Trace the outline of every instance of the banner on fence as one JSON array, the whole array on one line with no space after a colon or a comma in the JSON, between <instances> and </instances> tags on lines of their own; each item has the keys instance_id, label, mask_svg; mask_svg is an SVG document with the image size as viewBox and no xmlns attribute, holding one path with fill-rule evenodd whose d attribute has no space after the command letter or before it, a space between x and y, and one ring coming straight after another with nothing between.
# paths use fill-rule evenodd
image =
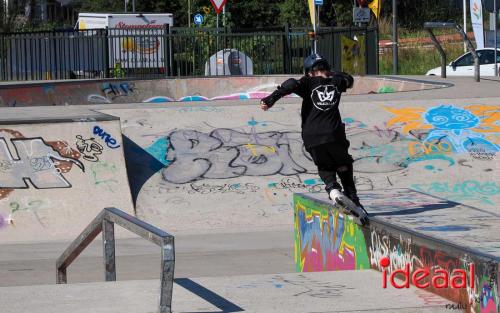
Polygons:
<instances>
[{"instance_id":1,"label":"banner on fence","mask_svg":"<svg viewBox=\"0 0 500 313\"><path fill-rule=\"evenodd\" d=\"M480 49L484 48L484 36L483 21L482 4L481 0L470 0L471 23L472 23L473 30L476 43L476 49Z\"/></svg>"},{"instance_id":2,"label":"banner on fence","mask_svg":"<svg viewBox=\"0 0 500 313\"><path fill-rule=\"evenodd\" d=\"M342 53L341 62L342 71L346 72L350 74L366 74L365 65L365 36L358 35L360 36L355 36L354 40L350 38L345 36L341 36Z\"/></svg>"}]
</instances>

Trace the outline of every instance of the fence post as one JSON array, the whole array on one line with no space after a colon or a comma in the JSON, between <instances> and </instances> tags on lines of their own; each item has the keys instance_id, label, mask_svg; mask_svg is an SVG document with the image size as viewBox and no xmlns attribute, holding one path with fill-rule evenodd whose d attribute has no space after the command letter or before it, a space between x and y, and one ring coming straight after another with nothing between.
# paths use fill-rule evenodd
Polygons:
<instances>
[{"instance_id":1,"label":"fence post","mask_svg":"<svg viewBox=\"0 0 500 313\"><path fill-rule=\"evenodd\" d=\"M174 57L174 52L172 46L172 40L173 36L172 29L170 25L168 25L168 66L169 70L168 72L172 77L174 74L174 67L173 69L174 63L173 61Z\"/></svg>"},{"instance_id":2,"label":"fence post","mask_svg":"<svg viewBox=\"0 0 500 313\"><path fill-rule=\"evenodd\" d=\"M110 65L109 61L110 57L109 48L109 35L108 30L106 27L101 34L101 40L103 40L103 45L104 49L103 53L104 75L105 79L110 77Z\"/></svg>"},{"instance_id":3,"label":"fence post","mask_svg":"<svg viewBox=\"0 0 500 313\"><path fill-rule=\"evenodd\" d=\"M290 69L291 59L290 36L290 32L289 25L285 23L284 32L284 38L283 43L284 51L283 58L284 70L284 74L288 74L292 71Z\"/></svg>"},{"instance_id":4,"label":"fence post","mask_svg":"<svg viewBox=\"0 0 500 313\"><path fill-rule=\"evenodd\" d=\"M172 53L173 55L172 46L172 34L170 25L166 24L165 41L165 46L164 50L165 59L164 61L167 68L166 73L166 77L173 76L173 70Z\"/></svg>"},{"instance_id":5,"label":"fence post","mask_svg":"<svg viewBox=\"0 0 500 313\"><path fill-rule=\"evenodd\" d=\"M364 56L365 60L364 65L365 65L364 72L365 70L364 75L370 74L369 73L369 64L370 60L369 55L369 44L368 37L369 35L368 28L369 27L365 26L364 31L364 39L365 51ZM371 48L371 45L370 46Z\"/></svg>"},{"instance_id":6,"label":"fence post","mask_svg":"<svg viewBox=\"0 0 500 313\"><path fill-rule=\"evenodd\" d=\"M5 76L5 72L6 54L6 50L4 44L4 40L5 36L2 34L0 34L0 80L6 80Z\"/></svg>"},{"instance_id":7,"label":"fence post","mask_svg":"<svg viewBox=\"0 0 500 313\"><path fill-rule=\"evenodd\" d=\"M342 50L341 33L337 32L334 32L333 36L334 54L333 52L334 58L334 62L333 66L336 71L341 71L342 69Z\"/></svg>"}]
</instances>

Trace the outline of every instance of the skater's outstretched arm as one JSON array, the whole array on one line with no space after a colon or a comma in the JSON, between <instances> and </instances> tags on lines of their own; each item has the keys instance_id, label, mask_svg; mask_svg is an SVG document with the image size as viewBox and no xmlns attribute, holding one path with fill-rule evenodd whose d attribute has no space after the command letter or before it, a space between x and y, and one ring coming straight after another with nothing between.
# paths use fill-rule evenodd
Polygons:
<instances>
[{"instance_id":1,"label":"skater's outstretched arm","mask_svg":"<svg viewBox=\"0 0 500 313\"><path fill-rule=\"evenodd\" d=\"M291 78L281 84L274 92L267 96L261 99L260 105L262 110L266 111L270 108L280 99L292 93L295 93L302 97L302 92L304 83L303 79L298 80Z\"/></svg>"}]
</instances>

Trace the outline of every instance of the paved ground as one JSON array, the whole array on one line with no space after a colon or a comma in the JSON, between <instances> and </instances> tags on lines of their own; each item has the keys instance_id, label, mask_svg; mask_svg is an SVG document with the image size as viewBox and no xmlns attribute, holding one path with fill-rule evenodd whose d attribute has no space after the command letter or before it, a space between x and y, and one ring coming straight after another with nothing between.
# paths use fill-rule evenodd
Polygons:
<instances>
[{"instance_id":1,"label":"paved ground","mask_svg":"<svg viewBox=\"0 0 500 313\"><path fill-rule=\"evenodd\" d=\"M293 256L293 228L287 231L212 234L175 236L176 256L175 276L179 278L192 277L231 276L235 275L285 273L293 272L295 268ZM0 261L0 287L25 285L55 284L56 275L55 268L55 261L69 244L68 242L52 242L48 243L14 244L1 246ZM117 267L117 280L142 279L155 279L159 277L160 269L160 252L158 247L140 238L118 239L116 243ZM102 281L104 276L102 257L102 243L99 236L68 269L68 281L72 283Z\"/></svg>"},{"instance_id":2,"label":"paved ground","mask_svg":"<svg viewBox=\"0 0 500 313\"><path fill-rule=\"evenodd\" d=\"M450 303L439 297L422 290L412 287L408 289L381 288L381 273L370 270L360 271L330 272L318 273L258 275L208 278L179 279L174 286L172 308L174 312L253 312L258 313L285 312L289 313L320 312L379 312L392 313L461 312L450 308ZM3 313L23 313L27 312L48 313L89 313L140 313L153 312L157 309L159 280L147 281L142 280L112 283L73 284L66 286L59 285L0 288L0 299Z\"/></svg>"}]
</instances>

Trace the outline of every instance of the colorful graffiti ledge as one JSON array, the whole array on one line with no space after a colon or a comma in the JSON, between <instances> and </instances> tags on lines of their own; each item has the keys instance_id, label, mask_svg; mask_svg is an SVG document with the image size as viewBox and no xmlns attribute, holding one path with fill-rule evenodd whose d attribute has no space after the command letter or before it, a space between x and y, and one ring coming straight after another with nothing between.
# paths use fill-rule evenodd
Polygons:
<instances>
[{"instance_id":1,"label":"colorful graffiti ledge","mask_svg":"<svg viewBox=\"0 0 500 313\"><path fill-rule=\"evenodd\" d=\"M380 271L380 288L383 288L383 276L390 282L392 272L401 286L406 284L406 269L409 283L414 284L413 275L422 276L424 272L430 273L417 281L421 285L430 284L426 289L467 308L467 312L500 312L499 287L499 269L500 257L482 252L474 246L458 245L420 231L399 225L391 220L400 215L419 214L418 211L426 208L422 201L435 201L434 209L439 210L444 202L455 208L461 205L409 190L399 189L393 197L386 190L377 197L373 191L360 197L365 201L371 216L369 225L361 227L354 223L351 217L343 215L336 209L320 194L294 194L295 259L297 272L374 269ZM451 279L456 273L464 273L463 277L454 280L454 285L461 288L452 288ZM407 199L398 203L398 195L407 194ZM374 207L370 207L368 199L373 199ZM386 211L380 209L385 201ZM414 203L407 200L416 197ZM395 288L388 283L388 288ZM437 284L433 284L433 278Z\"/></svg>"}]
</instances>

